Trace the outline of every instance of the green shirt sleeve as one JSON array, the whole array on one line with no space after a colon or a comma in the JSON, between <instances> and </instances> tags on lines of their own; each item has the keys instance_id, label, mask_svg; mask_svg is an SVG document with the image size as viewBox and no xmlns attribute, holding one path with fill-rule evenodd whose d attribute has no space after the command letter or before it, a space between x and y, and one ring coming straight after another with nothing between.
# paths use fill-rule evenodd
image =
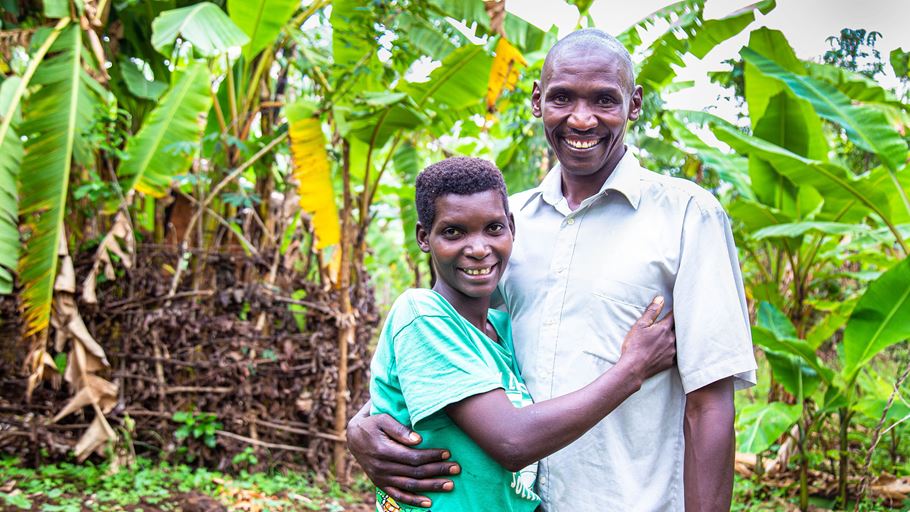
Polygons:
<instances>
[{"instance_id":1,"label":"green shirt sleeve","mask_svg":"<svg viewBox=\"0 0 910 512\"><path fill-rule=\"evenodd\" d=\"M455 319L446 315L419 315L400 330L394 339L394 352L402 394L414 425L449 405L468 397L502 387L502 380L496 365L477 345L478 339Z\"/></svg>"}]
</instances>

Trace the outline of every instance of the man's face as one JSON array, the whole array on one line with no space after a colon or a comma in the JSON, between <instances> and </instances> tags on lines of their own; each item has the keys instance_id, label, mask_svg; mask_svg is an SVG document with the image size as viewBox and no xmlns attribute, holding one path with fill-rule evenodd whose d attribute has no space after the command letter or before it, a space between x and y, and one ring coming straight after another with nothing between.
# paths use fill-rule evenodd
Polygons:
<instances>
[{"instance_id":1,"label":"man's face","mask_svg":"<svg viewBox=\"0 0 910 512\"><path fill-rule=\"evenodd\" d=\"M624 60L606 47L584 47L580 45L563 49L544 69L540 83L535 83L532 95L532 109L534 116L542 119L547 140L557 157L564 172L579 177L609 174L624 154L624 137L628 120L638 119L642 102L642 88L628 83Z\"/></svg>"}]
</instances>

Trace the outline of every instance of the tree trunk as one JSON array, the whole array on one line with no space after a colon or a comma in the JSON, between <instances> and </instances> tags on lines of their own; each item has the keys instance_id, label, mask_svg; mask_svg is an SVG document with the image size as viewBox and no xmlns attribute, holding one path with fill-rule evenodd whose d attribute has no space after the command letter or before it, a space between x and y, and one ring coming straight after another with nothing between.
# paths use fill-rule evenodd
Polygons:
<instances>
[{"instance_id":1,"label":"tree trunk","mask_svg":"<svg viewBox=\"0 0 910 512\"><path fill-rule=\"evenodd\" d=\"M344 202L341 217L342 224L341 233L341 261L338 285L340 304L340 316L338 320L338 345L339 353L335 419L335 429L338 436L344 438L347 421L347 399L348 349L354 340L356 329L356 321L351 301L353 243L353 204L351 200L349 146L345 140L343 146L343 192ZM342 481L346 473L345 468L346 447L342 442L336 442L334 449L335 476L337 481Z\"/></svg>"}]
</instances>

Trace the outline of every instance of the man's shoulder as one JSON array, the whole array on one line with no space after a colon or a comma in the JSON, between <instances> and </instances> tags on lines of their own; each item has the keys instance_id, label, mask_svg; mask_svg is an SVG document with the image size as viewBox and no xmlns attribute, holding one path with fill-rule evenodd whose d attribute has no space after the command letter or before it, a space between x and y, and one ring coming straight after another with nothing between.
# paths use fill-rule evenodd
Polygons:
<instances>
[{"instance_id":1,"label":"man's shoulder","mask_svg":"<svg viewBox=\"0 0 910 512\"><path fill-rule=\"evenodd\" d=\"M641 167L640 172L642 187L642 195L661 202L666 202L685 209L690 203L703 212L723 211L723 207L713 194L699 185L687 179L664 175Z\"/></svg>"},{"instance_id":2,"label":"man's shoulder","mask_svg":"<svg viewBox=\"0 0 910 512\"><path fill-rule=\"evenodd\" d=\"M534 195L540 191L539 186L533 188L509 195L509 209L514 212L519 211L524 207L531 198Z\"/></svg>"}]
</instances>

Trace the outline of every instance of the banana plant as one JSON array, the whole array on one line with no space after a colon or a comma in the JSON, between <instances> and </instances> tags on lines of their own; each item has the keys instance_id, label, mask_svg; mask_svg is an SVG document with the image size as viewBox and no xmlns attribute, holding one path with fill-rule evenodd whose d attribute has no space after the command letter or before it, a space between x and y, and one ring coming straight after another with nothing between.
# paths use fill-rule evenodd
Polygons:
<instances>
[{"instance_id":1,"label":"banana plant","mask_svg":"<svg viewBox=\"0 0 910 512\"><path fill-rule=\"evenodd\" d=\"M910 338L910 279L903 224L907 222L906 142L888 121L883 109L902 111L891 96L876 86L829 65L807 64L797 59L782 33L762 28L751 33L749 46L743 49L746 103L750 113L750 130L746 131L713 116L697 113L680 113L671 130L694 151L703 151L705 144L689 130L685 123L706 122L716 137L738 153L726 158L716 152L698 153L705 165L722 170L731 166L748 169L749 192L738 186L727 207L737 226L738 243L748 255L744 262L750 278L749 293L758 304L753 342L763 349L774 379L796 402L793 407L780 405L739 415L740 426L753 434L739 447L757 452L767 450L769 438L798 426L797 446L800 454L800 506L807 508L807 433L835 411L840 419L841 440L840 499L846 499L846 437L857 402L856 383L865 365L885 348ZM838 133L865 151L871 152L882 164L871 169L851 169L832 156L831 144L839 143ZM842 330L844 336L837 360L819 357L819 350L832 342ZM748 163L733 163L745 155ZM843 270L860 265L860 272Z\"/></svg>"}]
</instances>

